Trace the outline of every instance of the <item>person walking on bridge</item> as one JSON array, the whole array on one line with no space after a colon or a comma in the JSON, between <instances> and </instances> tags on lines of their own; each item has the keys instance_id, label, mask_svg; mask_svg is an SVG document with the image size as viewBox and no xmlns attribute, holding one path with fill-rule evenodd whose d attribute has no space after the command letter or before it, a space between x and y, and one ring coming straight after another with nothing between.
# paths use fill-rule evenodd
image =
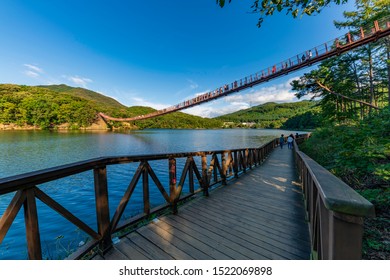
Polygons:
<instances>
[{"instance_id":1,"label":"person walking on bridge","mask_svg":"<svg viewBox=\"0 0 390 280\"><path fill-rule=\"evenodd\" d=\"M283 146L285 142L284 136L283 133L279 139L280 148L283 149Z\"/></svg>"},{"instance_id":2,"label":"person walking on bridge","mask_svg":"<svg viewBox=\"0 0 390 280\"><path fill-rule=\"evenodd\" d=\"M293 134L290 134L288 137L287 141L288 147L288 149L293 149L293 143L294 139Z\"/></svg>"}]
</instances>

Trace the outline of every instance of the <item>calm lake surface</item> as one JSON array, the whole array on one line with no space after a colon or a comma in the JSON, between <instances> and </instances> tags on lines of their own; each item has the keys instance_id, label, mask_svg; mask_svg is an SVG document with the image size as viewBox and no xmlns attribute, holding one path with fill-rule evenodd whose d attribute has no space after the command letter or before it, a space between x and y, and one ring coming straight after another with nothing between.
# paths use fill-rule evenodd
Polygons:
<instances>
[{"instance_id":1,"label":"calm lake surface","mask_svg":"<svg viewBox=\"0 0 390 280\"><path fill-rule=\"evenodd\" d=\"M103 156L116 156L199 151L258 147L281 134L295 133L296 131L249 129L222 129L220 130L152 130L132 131L119 133L111 132L61 132L39 131L0 131L0 178L11 176L47 168ZM96 221L92 172L86 172L80 174L41 185L39 187L66 208L94 229L96 229ZM51 259L62 259L73 250L86 241L86 235L48 207L37 201L38 215L44 258ZM23 210L21 210L0 246L0 259L27 259ZM116 207L129 183L138 164L124 164L107 167L108 176L110 215L114 214ZM126 209L125 219L142 211L142 191L137 187ZM167 162L153 162L152 167L163 184L167 186ZM151 188L151 204L155 206L162 203L163 199L157 188ZM0 215L2 215L14 195L0 195ZM178 177L180 171L178 162Z\"/></svg>"}]
</instances>

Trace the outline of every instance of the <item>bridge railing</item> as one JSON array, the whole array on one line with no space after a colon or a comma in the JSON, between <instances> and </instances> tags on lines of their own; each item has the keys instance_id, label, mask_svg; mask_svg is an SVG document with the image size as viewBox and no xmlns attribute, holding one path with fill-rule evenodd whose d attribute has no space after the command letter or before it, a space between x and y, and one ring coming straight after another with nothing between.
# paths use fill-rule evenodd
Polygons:
<instances>
[{"instance_id":1,"label":"bridge railing","mask_svg":"<svg viewBox=\"0 0 390 280\"><path fill-rule=\"evenodd\" d=\"M388 36L390 29L390 17L388 16L369 23L365 26L360 27L360 29L353 30L348 33L318 46L311 48L288 59L284 60L250 75L225 84L212 91L202 94L191 99L183 101L178 104L144 115L128 118L114 118L101 113L99 114L107 120L122 121L133 121L145 119L181 110L231 94L270 80L316 63L328 58L345 52L378 39L380 37Z\"/></svg>"},{"instance_id":2,"label":"bridge railing","mask_svg":"<svg viewBox=\"0 0 390 280\"><path fill-rule=\"evenodd\" d=\"M13 198L0 218L0 245L19 212L23 206L26 232L28 259L42 259L42 244L38 219L38 207L44 205L49 207L88 235L91 240L69 257L77 259L82 257L93 249L103 253L112 246L112 238L122 230L162 210L171 208L175 214L178 210L178 202L200 192L207 196L210 187L219 184L227 184L228 180L235 178L254 166L262 163L268 155L277 144L276 138L259 148L252 148L212 151L117 157L106 157L89 160L20 175L0 179L0 197L13 194ZM74 214L45 192L42 186L48 182L61 185L57 180L79 174L86 176L84 172L93 172L95 213L97 221L95 229L90 226ZM129 184L115 209L114 214L110 216L109 195L108 165L131 164L139 165L131 173ZM142 213L125 219L124 212L136 188L142 193ZM165 203L155 207L151 206L150 191L160 192ZM157 161L165 161L166 169L162 172L156 172L152 166ZM183 188L184 184L188 184L188 192L184 195ZM181 177L176 177L179 170ZM158 189L152 189L152 185ZM37 200L43 202L38 204Z\"/></svg>"},{"instance_id":3,"label":"bridge railing","mask_svg":"<svg viewBox=\"0 0 390 280\"><path fill-rule=\"evenodd\" d=\"M361 259L362 253L363 223L365 217L370 217L375 216L374 206L350 187L312 159L299 150L297 143L294 143L295 157L297 167L302 184L311 239L312 259ZM296 141L298 144L306 138L302 137Z\"/></svg>"}]
</instances>

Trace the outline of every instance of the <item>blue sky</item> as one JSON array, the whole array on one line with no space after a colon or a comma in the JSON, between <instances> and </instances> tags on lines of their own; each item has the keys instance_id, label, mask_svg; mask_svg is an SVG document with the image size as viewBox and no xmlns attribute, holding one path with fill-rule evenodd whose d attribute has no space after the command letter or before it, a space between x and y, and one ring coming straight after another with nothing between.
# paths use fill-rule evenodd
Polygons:
<instances>
[{"instance_id":1,"label":"blue sky","mask_svg":"<svg viewBox=\"0 0 390 280\"><path fill-rule=\"evenodd\" d=\"M267 17L260 30L256 25L259 15L250 13L251 0L235 0L221 9L214 0L163 0L142 1L136 0L90 0L0 0L0 83L12 83L29 85L62 84L87 88L114 98L126 106L141 105L159 109L170 106L246 76L328 41L344 33L333 26L333 19L342 19L342 11L353 9L353 0L347 5L331 5L316 16L295 19L282 13ZM271 101L278 102L296 101L288 83L304 72L300 71L258 86L249 90L183 111L196 115L211 117Z\"/></svg>"}]
</instances>

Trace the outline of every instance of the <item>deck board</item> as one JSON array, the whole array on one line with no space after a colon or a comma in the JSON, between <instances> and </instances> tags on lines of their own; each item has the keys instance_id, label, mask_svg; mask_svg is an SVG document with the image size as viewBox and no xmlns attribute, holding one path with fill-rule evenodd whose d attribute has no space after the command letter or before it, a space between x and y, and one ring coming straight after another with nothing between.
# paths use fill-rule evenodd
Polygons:
<instances>
[{"instance_id":1,"label":"deck board","mask_svg":"<svg viewBox=\"0 0 390 280\"><path fill-rule=\"evenodd\" d=\"M103 259L203 259L241 259L308 259L310 255L310 243L302 196L293 161L293 151L285 149L276 148L262 165L254 168L239 178L229 182L227 186L220 187L210 192L210 197L199 197L181 206L177 215L168 215L160 217L126 236L105 255Z\"/></svg>"},{"instance_id":2,"label":"deck board","mask_svg":"<svg viewBox=\"0 0 390 280\"><path fill-rule=\"evenodd\" d=\"M283 228L269 232L264 231L263 229L258 227L252 222L248 222L241 218L224 215L223 210L221 209L215 209L215 211L219 215L204 217L205 219L209 219L212 224L216 224L215 223L223 225L225 230L227 226L234 229L238 232L248 235L248 238L252 237L258 240L255 243L269 250L273 247L275 247L276 252L280 253L283 255L288 256L292 258L298 257L306 251L304 250L302 251L299 245L295 244L295 239L288 239L288 235L281 240L278 238L273 238L273 236L287 231ZM285 253L281 253L280 249L281 250L285 250ZM235 225L232 228L231 225ZM293 254L290 256L290 252Z\"/></svg>"}]
</instances>

